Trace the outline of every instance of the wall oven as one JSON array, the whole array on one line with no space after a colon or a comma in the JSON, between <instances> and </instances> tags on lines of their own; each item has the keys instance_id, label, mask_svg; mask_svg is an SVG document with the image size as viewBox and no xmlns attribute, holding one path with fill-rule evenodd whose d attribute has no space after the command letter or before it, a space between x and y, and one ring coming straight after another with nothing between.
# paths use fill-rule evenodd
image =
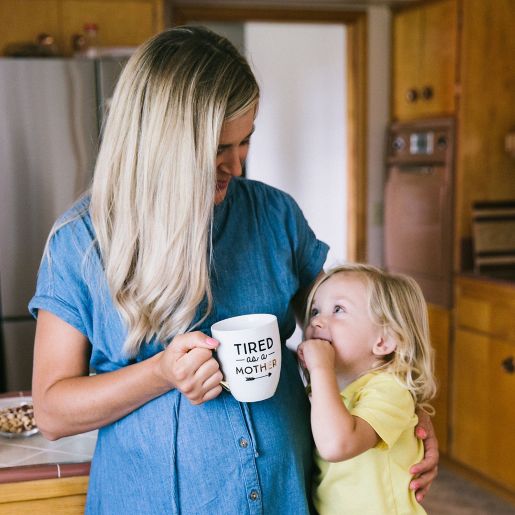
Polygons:
<instances>
[{"instance_id":1,"label":"wall oven","mask_svg":"<svg viewBox=\"0 0 515 515\"><path fill-rule=\"evenodd\" d=\"M385 242L385 266L387 270L411 275L420 284L427 302L447 308L452 307L453 186L454 123L453 118L439 118L392 124L388 131L387 158L387 173L384 204Z\"/></svg>"}]
</instances>

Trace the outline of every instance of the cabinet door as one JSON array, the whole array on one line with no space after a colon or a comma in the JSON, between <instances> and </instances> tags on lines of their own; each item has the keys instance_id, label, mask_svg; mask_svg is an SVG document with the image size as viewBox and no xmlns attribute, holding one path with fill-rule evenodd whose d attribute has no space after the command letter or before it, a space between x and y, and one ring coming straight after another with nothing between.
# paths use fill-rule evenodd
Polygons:
<instances>
[{"instance_id":1,"label":"cabinet door","mask_svg":"<svg viewBox=\"0 0 515 515\"><path fill-rule=\"evenodd\" d=\"M63 47L66 53L72 53L71 44L72 34L83 33L84 23L96 23L98 26L99 46L107 47L114 46L130 47L139 45L163 28L162 0L64 0L62 5Z\"/></svg>"},{"instance_id":2,"label":"cabinet door","mask_svg":"<svg viewBox=\"0 0 515 515\"><path fill-rule=\"evenodd\" d=\"M485 474L493 480L511 489L515 489L515 467L513 462L515 454L515 440L512 435L515 424L515 374L512 370L512 360L515 360L515 345L507 341L492 338L486 334L482 334L466 330L457 329L455 339L453 371L454 388L453 413L452 456L459 461Z\"/></svg>"},{"instance_id":3,"label":"cabinet door","mask_svg":"<svg viewBox=\"0 0 515 515\"><path fill-rule=\"evenodd\" d=\"M515 344L502 340L492 340L489 365L489 385L490 397L489 401L490 411L489 418L490 422L488 462L489 474L494 480L498 481L512 490L515 490L515 440L514 436L515 422L515 373L512 368L515 360Z\"/></svg>"},{"instance_id":4,"label":"cabinet door","mask_svg":"<svg viewBox=\"0 0 515 515\"><path fill-rule=\"evenodd\" d=\"M488 388L488 354L489 342L487 336L469 331L458 329L455 333L453 365L453 386L452 433L451 443L452 449L452 456L459 461L486 474L488 473L488 453L487 444L488 436L489 414L488 403L490 402Z\"/></svg>"},{"instance_id":5,"label":"cabinet door","mask_svg":"<svg viewBox=\"0 0 515 515\"><path fill-rule=\"evenodd\" d=\"M38 34L42 33L46 33L58 38L59 32L59 7L58 0L18 0L14 2L11 0L0 0L0 18L1 22L0 41L0 52L4 53L6 45L14 43L25 43L30 42L34 43Z\"/></svg>"},{"instance_id":6,"label":"cabinet door","mask_svg":"<svg viewBox=\"0 0 515 515\"><path fill-rule=\"evenodd\" d=\"M393 18L393 113L395 118L402 120L411 118L416 115L417 101L410 102L407 97L410 91L417 91L419 70L421 56L420 51L422 44L421 10L412 8L407 10L396 13Z\"/></svg>"},{"instance_id":7,"label":"cabinet door","mask_svg":"<svg viewBox=\"0 0 515 515\"><path fill-rule=\"evenodd\" d=\"M457 43L456 37L457 17L457 8L454 0L448 0L427 5L421 12L422 19L421 24L423 33L422 38L421 56L418 82L421 95L418 105L421 114L429 116L454 113L455 107L455 74ZM429 87L433 95L429 98L424 98L424 93Z\"/></svg>"},{"instance_id":8,"label":"cabinet door","mask_svg":"<svg viewBox=\"0 0 515 515\"><path fill-rule=\"evenodd\" d=\"M440 452L446 454L448 450L448 380L450 315L449 311L434 305L429 305L428 308L431 342L435 351L435 376L437 381L438 391L437 395L433 402L434 407L436 412L433 421L434 428L438 439Z\"/></svg>"},{"instance_id":9,"label":"cabinet door","mask_svg":"<svg viewBox=\"0 0 515 515\"><path fill-rule=\"evenodd\" d=\"M457 28L457 8L455 0L442 0L396 13L393 20L393 111L395 119L404 120L421 117L453 114L455 107L454 97L455 91L455 73L457 42L456 38Z\"/></svg>"}]
</instances>

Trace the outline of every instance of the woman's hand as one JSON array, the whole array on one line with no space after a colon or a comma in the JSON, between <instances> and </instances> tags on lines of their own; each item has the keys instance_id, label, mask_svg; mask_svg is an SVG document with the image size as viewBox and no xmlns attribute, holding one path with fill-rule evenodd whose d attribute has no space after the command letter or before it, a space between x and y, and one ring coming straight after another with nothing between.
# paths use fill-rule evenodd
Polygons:
<instances>
[{"instance_id":1,"label":"woman's hand","mask_svg":"<svg viewBox=\"0 0 515 515\"><path fill-rule=\"evenodd\" d=\"M328 341L317 339L305 340L300 344L297 350L298 356L301 363L310 373L316 368L322 368L334 371L335 363L335 354L334 349Z\"/></svg>"},{"instance_id":2,"label":"woman's hand","mask_svg":"<svg viewBox=\"0 0 515 515\"><path fill-rule=\"evenodd\" d=\"M415 490L417 502L421 502L427 494L432 483L436 477L438 472L438 462L439 458L438 443L431 420L428 414L422 410L417 410L419 422L415 429L415 433L417 437L423 440L424 446L424 459L411 467L410 472L414 477L410 484L410 489Z\"/></svg>"},{"instance_id":3,"label":"woman's hand","mask_svg":"<svg viewBox=\"0 0 515 515\"><path fill-rule=\"evenodd\" d=\"M176 336L168 347L161 354L158 366L160 375L169 382L171 386L180 390L189 400L192 404L197 405L217 397L222 391L220 381L224 378L217 362L213 357L213 350L219 345L218 341L198 331Z\"/></svg>"}]
</instances>

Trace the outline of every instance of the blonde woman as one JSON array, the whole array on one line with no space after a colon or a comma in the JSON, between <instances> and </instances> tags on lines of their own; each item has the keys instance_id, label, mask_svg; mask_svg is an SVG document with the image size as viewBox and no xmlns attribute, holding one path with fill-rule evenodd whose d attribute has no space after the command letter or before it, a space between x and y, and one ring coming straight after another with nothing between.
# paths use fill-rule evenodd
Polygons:
<instances>
[{"instance_id":1,"label":"blonde woman","mask_svg":"<svg viewBox=\"0 0 515 515\"><path fill-rule=\"evenodd\" d=\"M308 513L312 466L311 437L307 421L309 407L293 356L285 350L279 386L274 397L261 403L240 404L219 386L222 375L212 353L219 343L210 337L209 328L216 320L257 311L276 314L284 342L295 329L294 302L321 271L328 247L316 239L293 198L262 183L241 179L258 104L259 90L248 64L227 40L203 28L183 27L165 31L145 43L130 60L122 74L112 102L90 192L59 220L50 236L30 309L38 318L35 351L33 395L37 421L44 435L52 439L100 428L91 470L86 512L91 514ZM434 474L436 459L421 465L426 472L425 488Z\"/></svg>"},{"instance_id":2,"label":"blonde woman","mask_svg":"<svg viewBox=\"0 0 515 515\"><path fill-rule=\"evenodd\" d=\"M421 290L414 280L405 276L387 274L372 266L356 264L334 268L319 280L310 294L306 316L305 341L299 346L299 356L310 374L311 400L311 425L317 450L316 459L319 470L315 476L314 503L319 515L370 513L394 515L425 513L409 486L411 479L410 468L423 457L423 443L415 436L414 429L418 421L415 409L433 411L428 403L434 396L436 389L433 373L433 352L429 340L427 310Z\"/></svg>"}]
</instances>

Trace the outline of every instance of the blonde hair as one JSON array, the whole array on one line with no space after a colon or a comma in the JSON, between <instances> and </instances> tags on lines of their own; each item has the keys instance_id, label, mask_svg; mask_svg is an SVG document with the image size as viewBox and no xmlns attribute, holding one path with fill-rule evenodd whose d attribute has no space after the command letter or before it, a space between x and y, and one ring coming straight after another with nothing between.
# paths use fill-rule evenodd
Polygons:
<instances>
[{"instance_id":1,"label":"blonde hair","mask_svg":"<svg viewBox=\"0 0 515 515\"><path fill-rule=\"evenodd\" d=\"M423 294L418 284L413 278L400 274L387 273L376 267L364 264L349 264L336 267L325 273L313 287L308 297L305 319L306 327L308 323L314 297L319 286L336 274L343 273L356 275L363 279L367 287L369 315L373 323L380 325L397 343L396 349L377 366L375 370L386 370L394 375L400 383L410 391L417 405L430 414L435 414L429 402L436 394L436 385L434 377L434 353L430 341L427 308Z\"/></svg>"},{"instance_id":2,"label":"blonde hair","mask_svg":"<svg viewBox=\"0 0 515 515\"><path fill-rule=\"evenodd\" d=\"M90 211L111 295L128 328L124 349L129 356L137 354L142 344L154 339L168 344L175 335L190 330L199 305L206 306L198 325L211 311L212 297L209 281L212 221L216 179L216 152L223 122L237 117L258 105L259 89L249 65L228 40L202 27L179 27L162 32L140 47L127 63L115 90L104 130L93 182Z\"/></svg>"}]
</instances>

